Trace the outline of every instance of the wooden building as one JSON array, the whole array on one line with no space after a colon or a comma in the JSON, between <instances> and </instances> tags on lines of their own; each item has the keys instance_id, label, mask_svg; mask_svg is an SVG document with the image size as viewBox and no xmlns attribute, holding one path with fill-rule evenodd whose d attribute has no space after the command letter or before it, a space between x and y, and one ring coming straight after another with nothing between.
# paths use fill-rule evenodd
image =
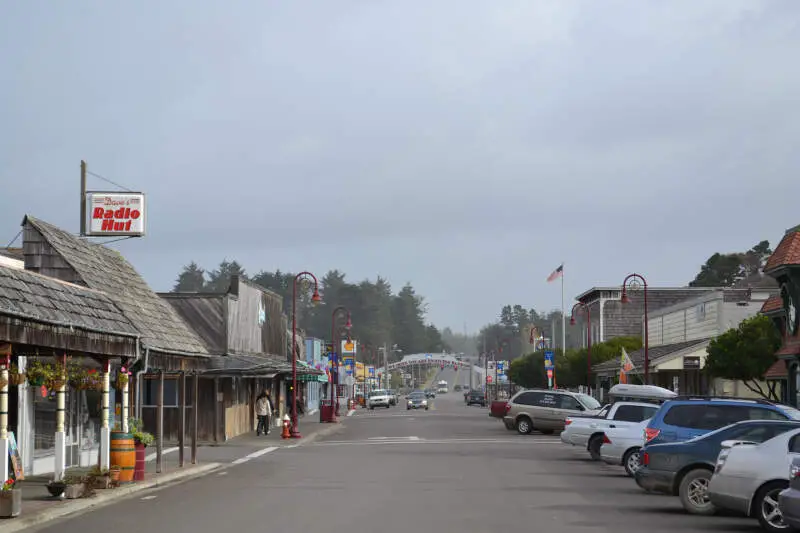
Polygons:
<instances>
[{"instance_id":1,"label":"wooden building","mask_svg":"<svg viewBox=\"0 0 800 533\"><path fill-rule=\"evenodd\" d=\"M785 392L782 396L788 404L797 407L799 403L798 392L800 388L800 379L798 375L798 366L800 362L800 315L797 310L800 306L800 225L787 231L764 267L764 272L776 280L780 287L780 299L775 299L764 306L762 312L772 318L782 335L783 343L777 354L780 361L767 372L767 376L773 380L779 380L785 384Z\"/></svg>"},{"instance_id":2,"label":"wooden building","mask_svg":"<svg viewBox=\"0 0 800 533\"><path fill-rule=\"evenodd\" d=\"M107 411L104 419L100 391L77 389L64 385L64 417L59 421L57 414L58 390L48 390L45 385L9 382L9 370L15 373L29 371L34 362L49 364L63 361L67 357L102 372L106 362L118 367L137 357L140 334L110 297L102 292L37 274L17 267L0 265L0 366L4 378L0 384L8 399L8 418L4 421L0 415L0 440L12 433L20 451L21 466L24 473L37 474L59 471L59 461L66 467L96 464L101 450L100 433L105 419L107 426L112 413ZM63 434L63 439L56 438L59 432Z\"/></svg>"},{"instance_id":3,"label":"wooden building","mask_svg":"<svg viewBox=\"0 0 800 533\"><path fill-rule=\"evenodd\" d=\"M105 293L118 309L117 316L131 324L139 336L137 361L132 368L136 372L133 387L136 404L133 414L145 420L145 426L150 432L155 430L150 414L154 409L155 389L142 379L143 374L154 369L173 372L200 370L209 367L209 353L204 343L171 306L155 293L127 260L117 251L75 236L55 226L27 215L23 221L23 251L26 270ZM170 390L175 389L173 380Z\"/></svg>"},{"instance_id":4,"label":"wooden building","mask_svg":"<svg viewBox=\"0 0 800 533\"><path fill-rule=\"evenodd\" d=\"M776 294L776 289L764 288L758 290L717 288L693 298L650 312L648 318L650 383L684 394L714 394L722 396L755 396L742 383L728 380L712 379L703 372L707 355L707 348L711 340L729 329L737 327L743 320L758 314L770 297ZM616 359L593 367L593 372L598 386L606 390L614 383L619 373L620 360ZM641 379L644 372L644 348L629 354L636 370L628 374Z\"/></svg>"},{"instance_id":5,"label":"wooden building","mask_svg":"<svg viewBox=\"0 0 800 533\"><path fill-rule=\"evenodd\" d=\"M283 312L282 298L275 293L235 275L226 293L160 293L161 298L168 302L190 327L195 330L212 356L209 367L201 376L200 387L201 408L199 413L198 438L202 441L220 442L255 430L255 399L260 390L269 389L279 416L284 413L288 393L287 380L291 379L291 365L286 356L289 339L287 333L287 320ZM299 387L306 382L307 376L321 374L325 372L298 365ZM177 420L165 417L165 439L176 438ZM298 336L298 345L303 346L302 337ZM280 422L277 415L273 420L277 426Z\"/></svg>"}]
</instances>

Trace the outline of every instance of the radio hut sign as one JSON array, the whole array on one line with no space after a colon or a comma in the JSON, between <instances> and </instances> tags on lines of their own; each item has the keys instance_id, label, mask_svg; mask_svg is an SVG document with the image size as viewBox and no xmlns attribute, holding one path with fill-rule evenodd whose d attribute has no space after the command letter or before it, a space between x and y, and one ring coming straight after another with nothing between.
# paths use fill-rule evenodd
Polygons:
<instances>
[{"instance_id":1,"label":"radio hut sign","mask_svg":"<svg viewBox=\"0 0 800 533\"><path fill-rule=\"evenodd\" d=\"M88 206L88 236L122 236L139 237L145 234L146 209L145 204L145 197L144 193L126 192L89 192L85 195Z\"/></svg>"}]
</instances>

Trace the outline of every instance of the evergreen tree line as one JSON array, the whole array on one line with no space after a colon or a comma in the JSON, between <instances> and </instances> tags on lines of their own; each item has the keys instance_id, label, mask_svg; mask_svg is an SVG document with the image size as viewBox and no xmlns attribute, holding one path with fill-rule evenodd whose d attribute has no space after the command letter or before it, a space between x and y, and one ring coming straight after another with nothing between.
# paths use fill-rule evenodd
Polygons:
<instances>
[{"instance_id":1,"label":"evergreen tree line","mask_svg":"<svg viewBox=\"0 0 800 533\"><path fill-rule=\"evenodd\" d=\"M297 325L309 336L330 340L332 333L332 311L341 304L350 311L352 324L350 335L361 343L367 356L381 363L378 347L395 345L399 351L391 351L392 359L398 359L404 354L451 351L450 347L444 342L440 331L433 325L426 322L427 307L423 297L417 294L410 282L394 293L388 281L380 277L373 281L366 279L357 283L349 283L342 272L331 270L319 279L319 292L323 302L315 306L311 301L313 281L298 281ZM261 271L252 276L248 275L243 266L236 261L223 260L216 269L208 271L193 262L183 267L173 287L173 292L222 293L228 290L231 276L237 275L276 293L282 297L284 312L291 317L295 273L277 270L273 272ZM340 316L337 322L340 335L345 318Z\"/></svg>"}]
</instances>

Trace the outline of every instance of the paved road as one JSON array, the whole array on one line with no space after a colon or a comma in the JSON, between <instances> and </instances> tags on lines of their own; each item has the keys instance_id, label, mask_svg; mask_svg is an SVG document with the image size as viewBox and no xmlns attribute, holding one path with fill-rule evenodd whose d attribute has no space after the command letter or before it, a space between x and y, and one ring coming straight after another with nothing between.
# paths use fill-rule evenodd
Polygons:
<instances>
[{"instance_id":1,"label":"paved road","mask_svg":"<svg viewBox=\"0 0 800 533\"><path fill-rule=\"evenodd\" d=\"M572 532L754 532L760 531L755 521L733 517L702 518L685 515L674 497L645 495L621 470L587 461L585 453L565 446L556 438L539 435L520 436L505 430L499 422L488 418L486 409L464 406L461 394L439 395L430 411L408 411L401 407L371 411L361 410L346 420L344 431L298 447L278 449L217 473L116 504L40 529L51 533L83 533L87 531L201 533L250 531L288 533L351 532L407 533L411 531L457 531L461 533Z\"/></svg>"}]
</instances>

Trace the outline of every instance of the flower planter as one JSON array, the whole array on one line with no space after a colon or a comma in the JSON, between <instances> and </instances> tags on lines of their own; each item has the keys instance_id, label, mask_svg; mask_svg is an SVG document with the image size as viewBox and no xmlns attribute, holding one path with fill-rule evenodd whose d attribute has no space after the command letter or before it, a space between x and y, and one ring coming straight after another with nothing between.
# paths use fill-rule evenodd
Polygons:
<instances>
[{"instance_id":1,"label":"flower planter","mask_svg":"<svg viewBox=\"0 0 800 533\"><path fill-rule=\"evenodd\" d=\"M64 493L66 486L63 482L51 482L46 485L46 487L51 496L56 498L61 496Z\"/></svg>"},{"instance_id":2,"label":"flower planter","mask_svg":"<svg viewBox=\"0 0 800 533\"><path fill-rule=\"evenodd\" d=\"M139 442L135 442L135 466L133 480L136 481L145 481L146 454L146 446Z\"/></svg>"},{"instance_id":3,"label":"flower planter","mask_svg":"<svg viewBox=\"0 0 800 533\"><path fill-rule=\"evenodd\" d=\"M85 483L79 483L77 484L72 484L66 486L64 493L66 499L77 499L82 497L86 489Z\"/></svg>"},{"instance_id":4,"label":"flower planter","mask_svg":"<svg viewBox=\"0 0 800 533\"><path fill-rule=\"evenodd\" d=\"M13 489L5 491L0 491L0 518L10 518L17 517L21 513L22 493L21 489Z\"/></svg>"},{"instance_id":5,"label":"flower planter","mask_svg":"<svg viewBox=\"0 0 800 533\"><path fill-rule=\"evenodd\" d=\"M94 478L92 484L92 488L97 489L109 489L111 485L111 480L110 476L100 476Z\"/></svg>"}]
</instances>

